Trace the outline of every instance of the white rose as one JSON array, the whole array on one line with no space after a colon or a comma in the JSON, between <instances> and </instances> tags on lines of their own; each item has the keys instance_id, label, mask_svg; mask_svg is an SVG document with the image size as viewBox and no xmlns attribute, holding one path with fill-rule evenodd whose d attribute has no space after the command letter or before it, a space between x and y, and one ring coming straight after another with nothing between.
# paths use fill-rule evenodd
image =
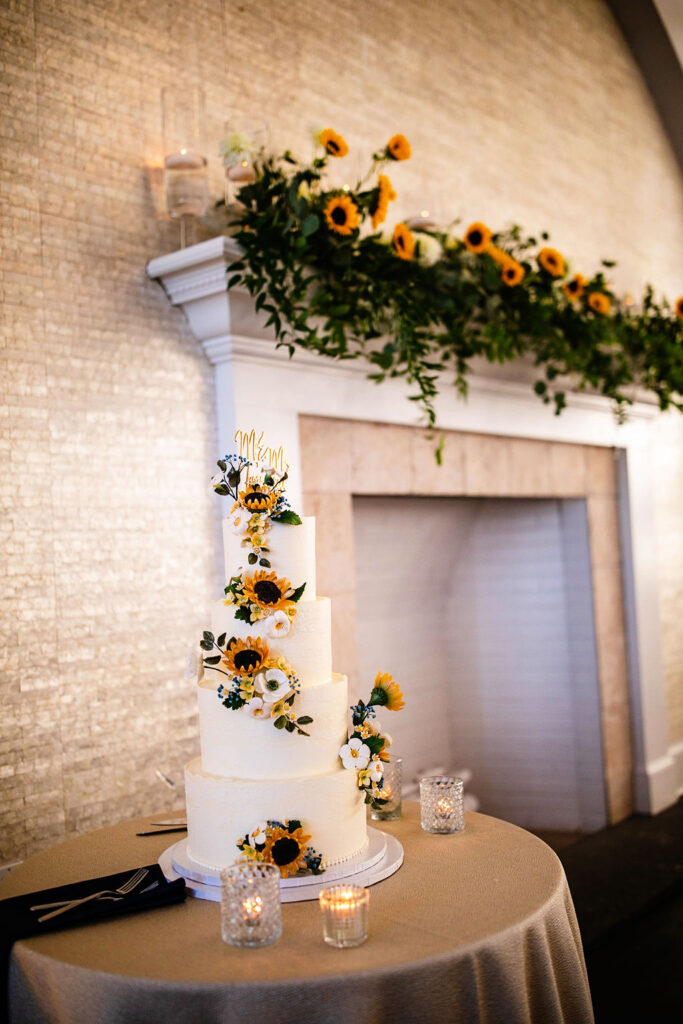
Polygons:
<instances>
[{"instance_id":1,"label":"white rose","mask_svg":"<svg viewBox=\"0 0 683 1024\"><path fill-rule=\"evenodd\" d=\"M245 704L245 709L250 716L256 718L269 718L271 711L270 705L265 703L261 697L254 697Z\"/></svg>"},{"instance_id":2,"label":"white rose","mask_svg":"<svg viewBox=\"0 0 683 1024\"><path fill-rule=\"evenodd\" d=\"M271 704L283 699L288 695L291 690L290 682L286 673L279 669L268 669L258 673L254 680L254 688L256 692L260 694L264 702Z\"/></svg>"},{"instance_id":3,"label":"white rose","mask_svg":"<svg viewBox=\"0 0 683 1024\"><path fill-rule=\"evenodd\" d=\"M427 233L417 232L416 234L418 246L418 259L419 263L425 266L431 266L438 262L442 255L443 250L440 241Z\"/></svg>"},{"instance_id":4,"label":"white rose","mask_svg":"<svg viewBox=\"0 0 683 1024\"><path fill-rule=\"evenodd\" d=\"M239 535L244 534L248 529L250 518L250 514L248 511L241 509L237 509L230 517L231 528L233 533Z\"/></svg>"},{"instance_id":5,"label":"white rose","mask_svg":"<svg viewBox=\"0 0 683 1024\"><path fill-rule=\"evenodd\" d=\"M271 638L284 637L289 633L291 627L291 623L289 618L285 612L278 610L268 617L265 623L266 634Z\"/></svg>"},{"instance_id":6,"label":"white rose","mask_svg":"<svg viewBox=\"0 0 683 1024\"><path fill-rule=\"evenodd\" d=\"M371 754L370 748L358 738L353 738L340 748L339 755L342 760L344 768L351 769L365 769L369 762Z\"/></svg>"}]
</instances>

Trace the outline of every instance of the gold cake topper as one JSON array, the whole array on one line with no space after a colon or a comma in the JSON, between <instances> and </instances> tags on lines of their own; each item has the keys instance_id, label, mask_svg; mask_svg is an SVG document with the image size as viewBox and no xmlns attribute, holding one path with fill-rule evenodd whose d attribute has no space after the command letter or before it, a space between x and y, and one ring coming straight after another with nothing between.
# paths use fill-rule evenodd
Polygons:
<instances>
[{"instance_id":1,"label":"gold cake topper","mask_svg":"<svg viewBox=\"0 0 683 1024\"><path fill-rule=\"evenodd\" d=\"M239 445L239 455L251 461L272 467L281 474L287 473L290 464L285 460L283 445L276 448L265 444L263 430L258 437L254 428L248 433L238 429L234 436L235 443Z\"/></svg>"}]
</instances>

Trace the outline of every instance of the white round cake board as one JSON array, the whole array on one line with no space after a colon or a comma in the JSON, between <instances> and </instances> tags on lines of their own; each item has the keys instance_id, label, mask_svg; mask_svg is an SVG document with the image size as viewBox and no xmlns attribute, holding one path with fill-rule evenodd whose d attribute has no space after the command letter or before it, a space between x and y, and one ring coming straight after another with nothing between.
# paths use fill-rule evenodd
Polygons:
<instances>
[{"instance_id":1,"label":"white round cake board","mask_svg":"<svg viewBox=\"0 0 683 1024\"><path fill-rule=\"evenodd\" d=\"M403 849L398 839L368 826L368 845L364 851L341 864L333 866L321 874L296 876L281 880L281 899L283 903L317 899L320 890L328 885L352 876L354 884L370 886L388 877L399 869L403 861ZM198 865L187 853L187 838L168 847L160 856L158 862L166 878L171 881L183 876L189 893L198 898L220 902L221 895L219 871Z\"/></svg>"}]
</instances>

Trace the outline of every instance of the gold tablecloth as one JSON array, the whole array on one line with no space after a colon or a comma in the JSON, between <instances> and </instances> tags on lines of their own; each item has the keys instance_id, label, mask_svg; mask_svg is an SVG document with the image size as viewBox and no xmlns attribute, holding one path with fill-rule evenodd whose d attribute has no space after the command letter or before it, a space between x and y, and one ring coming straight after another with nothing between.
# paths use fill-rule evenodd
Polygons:
<instances>
[{"instance_id":1,"label":"gold tablecloth","mask_svg":"<svg viewBox=\"0 0 683 1024\"><path fill-rule=\"evenodd\" d=\"M588 1024L594 1020L579 933L564 870L555 854L537 838L508 823L480 814L468 813L466 831L446 837L421 831L418 805L408 802L401 820L380 825L403 843L406 861L396 874L371 888L369 940L356 949L338 950L323 943L317 901L283 905L283 935L277 943L255 951L225 946L219 934L220 905L188 897L186 903L18 941L14 946L10 964L10 1018L13 1024L121 1024L385 1024L471 1024ZM137 838L134 833L153 819L136 819L71 840L28 859L0 884L0 898L131 868L154 861L166 846L182 836Z\"/></svg>"}]
</instances>

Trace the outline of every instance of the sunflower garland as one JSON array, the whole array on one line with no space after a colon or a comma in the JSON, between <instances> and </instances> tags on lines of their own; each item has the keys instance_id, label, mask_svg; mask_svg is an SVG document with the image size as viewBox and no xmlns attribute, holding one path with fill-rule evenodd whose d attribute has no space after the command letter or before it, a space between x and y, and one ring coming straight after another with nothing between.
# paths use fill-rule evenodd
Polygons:
<instances>
[{"instance_id":1,"label":"sunflower garland","mask_svg":"<svg viewBox=\"0 0 683 1024\"><path fill-rule=\"evenodd\" d=\"M228 679L228 683L219 683L217 695L223 706L233 711L244 710L250 717L271 720L276 729L309 737L304 727L312 723L313 719L307 715L296 716L293 706L301 688L299 680L293 668L285 658L273 656L264 640L259 637L229 638L225 632L216 638L210 631L205 631L199 645L203 653L202 668L220 673Z\"/></svg>"},{"instance_id":2,"label":"sunflower garland","mask_svg":"<svg viewBox=\"0 0 683 1024\"><path fill-rule=\"evenodd\" d=\"M323 873L322 863L323 857L309 843L311 835L304 834L303 824L297 818L282 822L274 820L260 823L236 843L237 847L245 857L254 861L272 864L278 867L283 878L305 874L319 875Z\"/></svg>"},{"instance_id":3,"label":"sunflower garland","mask_svg":"<svg viewBox=\"0 0 683 1024\"><path fill-rule=\"evenodd\" d=\"M308 164L299 164L288 151L278 158L261 154L255 163L256 180L239 188L241 205L234 236L244 255L229 267L229 287L244 286L265 313L279 345L286 346L291 356L299 346L333 359L364 358L373 364L371 380L405 377L430 427L436 423L435 399L449 370L459 392L466 395L471 361L481 356L501 363L530 355L540 372L533 391L559 414L566 404L564 385L593 389L610 399L622 419L639 386L655 395L662 410L672 405L683 412L683 300L672 306L647 286L640 302L618 300L605 275L614 262L606 259L595 273L568 277L567 260L543 232L539 239L523 235L519 226L496 232L480 221L473 221L462 235L426 228L416 237L403 222L384 235L362 231L366 223L375 230L384 222L395 191L381 171L384 165L409 158L412 149L405 136L397 134L372 154L369 174L348 191L326 188L325 175L329 161L348 149L344 139L330 128L319 136L323 153Z\"/></svg>"},{"instance_id":4,"label":"sunflower garland","mask_svg":"<svg viewBox=\"0 0 683 1024\"><path fill-rule=\"evenodd\" d=\"M383 764L390 760L389 749L391 741L372 720L375 716L375 707L384 707L390 711L399 711L405 706L401 690L390 674L378 672L368 702L361 701L351 708L353 729L340 749L339 755L344 768L358 772L358 787L364 794L365 802L376 808L383 806L391 799L391 789L385 784Z\"/></svg>"}]
</instances>

